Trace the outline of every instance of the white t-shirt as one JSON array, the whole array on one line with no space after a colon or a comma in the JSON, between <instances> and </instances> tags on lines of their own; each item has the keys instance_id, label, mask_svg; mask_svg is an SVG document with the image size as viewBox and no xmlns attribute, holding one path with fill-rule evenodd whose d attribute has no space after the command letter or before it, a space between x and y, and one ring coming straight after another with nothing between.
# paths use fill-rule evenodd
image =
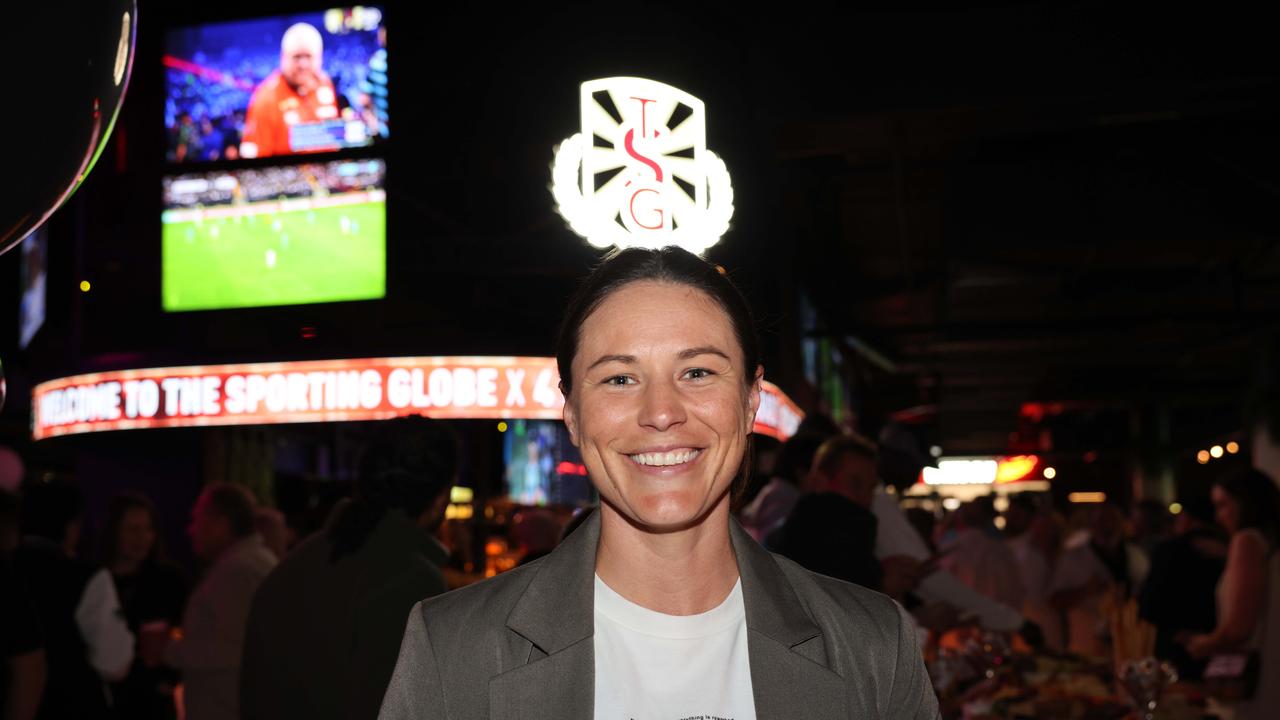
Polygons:
<instances>
[{"instance_id":1,"label":"white t-shirt","mask_svg":"<svg viewBox=\"0 0 1280 720\"><path fill-rule=\"evenodd\" d=\"M626 600L596 576L594 598L595 720L752 720L756 719L749 664L745 611L740 579L721 605L697 616L674 616L655 612Z\"/></svg>"}]
</instances>

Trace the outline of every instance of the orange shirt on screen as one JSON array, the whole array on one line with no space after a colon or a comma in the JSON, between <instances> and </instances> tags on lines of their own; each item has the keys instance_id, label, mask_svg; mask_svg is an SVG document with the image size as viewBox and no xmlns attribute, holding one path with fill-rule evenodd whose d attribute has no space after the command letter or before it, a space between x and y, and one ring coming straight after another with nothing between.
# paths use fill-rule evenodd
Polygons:
<instances>
[{"instance_id":1,"label":"orange shirt on screen","mask_svg":"<svg viewBox=\"0 0 1280 720\"><path fill-rule=\"evenodd\" d=\"M288 131L294 125L335 119L339 117L335 90L331 80L325 76L315 91L305 96L299 96L276 70L255 88L246 114L240 153L246 157L263 157L292 153ZM336 145L308 148L310 152L338 149Z\"/></svg>"}]
</instances>

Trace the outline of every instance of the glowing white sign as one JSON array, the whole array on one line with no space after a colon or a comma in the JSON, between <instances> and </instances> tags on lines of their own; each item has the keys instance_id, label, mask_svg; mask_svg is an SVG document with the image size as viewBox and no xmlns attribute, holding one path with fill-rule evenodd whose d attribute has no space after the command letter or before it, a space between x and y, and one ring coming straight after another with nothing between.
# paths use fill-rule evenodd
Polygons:
<instances>
[{"instance_id":1,"label":"glowing white sign","mask_svg":"<svg viewBox=\"0 0 1280 720\"><path fill-rule=\"evenodd\" d=\"M949 485L992 484L996 479L998 463L995 459L953 459L949 460L940 460L937 467L923 467L923 478L925 483L929 485Z\"/></svg>"},{"instance_id":2,"label":"glowing white sign","mask_svg":"<svg viewBox=\"0 0 1280 720\"><path fill-rule=\"evenodd\" d=\"M699 255L716 243L727 230L733 211L733 191L725 164L706 147L704 103L679 89L651 80L623 76L588 81L580 86L581 130L560 144L554 159L552 191L560 211L574 231L596 247L634 247L655 248L676 245Z\"/></svg>"}]
</instances>

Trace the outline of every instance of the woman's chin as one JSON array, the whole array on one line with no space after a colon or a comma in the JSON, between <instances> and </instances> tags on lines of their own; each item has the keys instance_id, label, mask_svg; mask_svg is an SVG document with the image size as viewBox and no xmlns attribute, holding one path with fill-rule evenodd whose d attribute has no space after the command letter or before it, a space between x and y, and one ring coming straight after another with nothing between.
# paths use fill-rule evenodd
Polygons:
<instances>
[{"instance_id":1,"label":"woman's chin","mask_svg":"<svg viewBox=\"0 0 1280 720\"><path fill-rule=\"evenodd\" d=\"M623 508L615 508L632 526L645 532L656 533L674 532L690 528L706 520L714 506L709 506L700 498L683 497L666 494L660 496L636 499Z\"/></svg>"}]
</instances>

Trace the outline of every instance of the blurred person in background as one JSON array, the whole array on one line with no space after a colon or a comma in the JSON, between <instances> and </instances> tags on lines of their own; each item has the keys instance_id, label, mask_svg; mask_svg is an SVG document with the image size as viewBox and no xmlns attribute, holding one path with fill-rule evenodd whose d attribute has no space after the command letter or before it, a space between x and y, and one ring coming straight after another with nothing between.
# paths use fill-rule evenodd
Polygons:
<instances>
[{"instance_id":1,"label":"blurred person in background","mask_svg":"<svg viewBox=\"0 0 1280 720\"><path fill-rule=\"evenodd\" d=\"M240 667L251 600L255 591L278 561L255 530L254 519L255 500L245 487L226 483L214 483L207 486L196 501L188 531L195 555L209 565L186 604L181 631L164 650L164 662L183 672L183 703L187 720L237 720L240 716L238 708Z\"/></svg>"},{"instance_id":2,"label":"blurred person in background","mask_svg":"<svg viewBox=\"0 0 1280 720\"><path fill-rule=\"evenodd\" d=\"M57 480L28 482L23 489L21 513L22 539L14 552L15 566L37 611L44 635L48 673L38 718L51 720L69 718L107 718L110 696L105 683L125 678L134 657L134 638L126 625L110 573L72 555L79 541L83 504L80 489L69 481Z\"/></svg>"},{"instance_id":3,"label":"blurred person in background","mask_svg":"<svg viewBox=\"0 0 1280 720\"><path fill-rule=\"evenodd\" d=\"M874 446L864 438L850 435L839 435L823 442L814 456L812 469L805 482L805 494L796 502L792 511L780 528L769 537L769 546L809 570L883 592L901 601L915 583L914 576L902 581L896 576L887 586L884 570L875 555L876 519L869 509L872 494L877 483Z\"/></svg>"},{"instance_id":4,"label":"blurred person in background","mask_svg":"<svg viewBox=\"0 0 1280 720\"><path fill-rule=\"evenodd\" d=\"M1156 547L1173 536L1173 518L1165 502L1148 498L1134 503L1129 519L1131 541L1150 556Z\"/></svg>"},{"instance_id":5,"label":"blurred person in background","mask_svg":"<svg viewBox=\"0 0 1280 720\"><path fill-rule=\"evenodd\" d=\"M767 538L784 523L802 494L800 488L809 472L818 448L828 436L812 432L796 434L783 443L778 453L773 473L768 482L742 510L739 517L743 527L754 539L768 547Z\"/></svg>"},{"instance_id":6,"label":"blurred person in background","mask_svg":"<svg viewBox=\"0 0 1280 720\"><path fill-rule=\"evenodd\" d=\"M956 513L955 533L946 546L939 545L941 556L938 566L981 594L1010 608L1021 608L1025 594L1014 554L1002 541L993 523L996 516L992 496L977 498L962 506Z\"/></svg>"},{"instance_id":7,"label":"blurred person in background","mask_svg":"<svg viewBox=\"0 0 1280 720\"><path fill-rule=\"evenodd\" d=\"M1196 679L1202 675L1204 664L1191 658L1176 639L1189 633L1206 633L1213 630L1217 622L1215 589L1225 566L1228 547L1226 534L1214 524L1214 507L1209 497L1184 499L1181 513L1175 517L1175 537L1157 546L1151 557L1151 569L1140 596L1140 615L1157 627L1156 656L1174 661L1181 678Z\"/></svg>"},{"instance_id":8,"label":"blurred person in background","mask_svg":"<svg viewBox=\"0 0 1280 720\"><path fill-rule=\"evenodd\" d=\"M1194 658L1208 658L1216 654L1235 652L1256 652L1260 672L1254 697L1236 703L1233 709L1238 720L1259 720L1273 717L1280 706L1280 551L1280 490L1269 476L1254 468L1222 477L1211 490L1218 521L1231 534L1226 566L1217 586L1218 613L1216 627L1210 632L1185 638L1187 651Z\"/></svg>"},{"instance_id":9,"label":"blurred person in background","mask_svg":"<svg viewBox=\"0 0 1280 720\"><path fill-rule=\"evenodd\" d=\"M1102 614L1102 600L1109 592L1116 591L1124 598L1136 597L1148 573L1149 563L1145 552L1125 538L1125 522L1123 513L1114 504L1106 503L1089 510L1090 526L1088 532L1077 536L1074 545L1067 547L1061 556L1050 584L1050 603L1066 616L1067 649L1082 655L1099 657L1108 655L1108 621Z\"/></svg>"},{"instance_id":10,"label":"blurred person in background","mask_svg":"<svg viewBox=\"0 0 1280 720\"><path fill-rule=\"evenodd\" d=\"M125 490L112 497L102 535L102 562L112 576L128 627L138 640L137 651L128 676L111 687L115 717L141 720L171 718L175 713L172 690L178 679L174 673L161 665L161 653L170 628L180 624L190 582L182 570L161 558L158 514L151 500L140 493Z\"/></svg>"},{"instance_id":11,"label":"blurred person in background","mask_svg":"<svg viewBox=\"0 0 1280 720\"><path fill-rule=\"evenodd\" d=\"M939 558L909 520L897 500L916 479L920 470L895 472L883 463L879 463L881 482L873 492L871 508L877 519L876 555L884 563L911 562L920 579L913 593L928 607L950 606L964 618L975 620L983 629L1007 632L1021 632L1030 643L1038 645L1042 638L1039 628L1027 622L1019 610L987 597L967 585L950 572L937 566ZM938 528L942 530L944 523L939 523Z\"/></svg>"},{"instance_id":12,"label":"blurred person in background","mask_svg":"<svg viewBox=\"0 0 1280 720\"><path fill-rule=\"evenodd\" d=\"M45 685L47 670L43 638L39 618L23 581L17 573L11 554L18 544L19 501L16 495L0 488L0 589L0 658L0 720L33 720L36 716Z\"/></svg>"},{"instance_id":13,"label":"blurred person in background","mask_svg":"<svg viewBox=\"0 0 1280 720\"><path fill-rule=\"evenodd\" d=\"M1009 506L1004 515L1006 522L1004 532L1007 544L1013 555L1023 590L1023 614L1042 629L1046 647L1060 652L1065 646L1065 637L1061 613L1051 606L1049 594L1050 583L1061 549L1063 520L1056 514L1039 509L1033 498L1024 492L1011 496Z\"/></svg>"},{"instance_id":14,"label":"blurred person in background","mask_svg":"<svg viewBox=\"0 0 1280 720\"><path fill-rule=\"evenodd\" d=\"M434 537L444 518L457 468L456 440L444 424L417 416L388 421L380 426L363 452L353 500L338 507L328 526L300 543L263 583L252 602L241 679L242 718L375 718L396 662L406 617L416 602L447 590L442 568L449 553Z\"/></svg>"}]
</instances>

